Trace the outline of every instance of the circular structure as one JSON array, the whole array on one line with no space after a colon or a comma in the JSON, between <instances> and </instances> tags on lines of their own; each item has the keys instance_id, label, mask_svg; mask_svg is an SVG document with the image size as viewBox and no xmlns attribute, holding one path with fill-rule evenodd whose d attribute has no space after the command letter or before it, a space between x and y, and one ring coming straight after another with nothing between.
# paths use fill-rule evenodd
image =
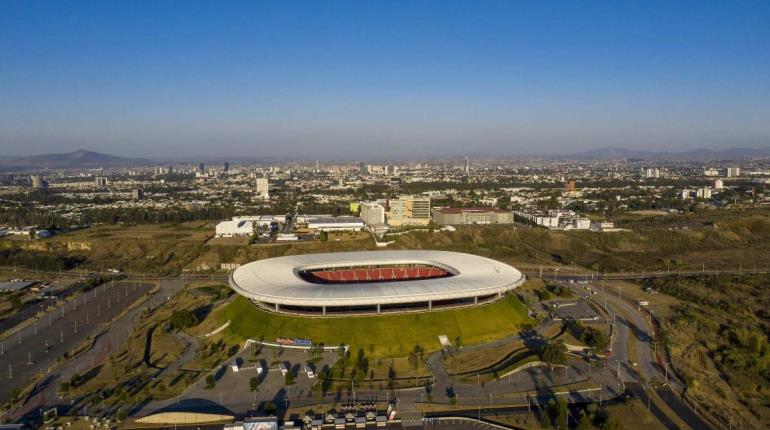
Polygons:
<instances>
[{"instance_id":1,"label":"circular structure","mask_svg":"<svg viewBox=\"0 0 770 430\"><path fill-rule=\"evenodd\" d=\"M506 292L522 285L526 278L520 271L506 264L487 258L463 253L442 251L366 251L299 255L274 258L252 262L237 269L230 275L230 285L234 290L262 308L277 312L320 315L337 314L376 314L388 312L420 311L490 302L504 296Z\"/></svg>"}]
</instances>

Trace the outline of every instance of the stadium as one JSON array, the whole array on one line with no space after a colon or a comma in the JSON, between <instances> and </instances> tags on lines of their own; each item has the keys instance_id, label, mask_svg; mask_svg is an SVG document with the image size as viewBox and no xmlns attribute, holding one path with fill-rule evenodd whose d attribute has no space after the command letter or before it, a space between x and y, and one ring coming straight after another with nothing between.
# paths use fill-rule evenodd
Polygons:
<instances>
[{"instance_id":1,"label":"stadium","mask_svg":"<svg viewBox=\"0 0 770 430\"><path fill-rule=\"evenodd\" d=\"M262 309L280 313L323 316L328 315L375 314L435 310L488 303L504 297L505 293L523 284L526 278L520 271L506 264L487 258L463 253L442 251L365 251L355 252L328 253L287 256L256 261L244 265L232 272L229 282L232 288Z\"/></svg>"}]
</instances>

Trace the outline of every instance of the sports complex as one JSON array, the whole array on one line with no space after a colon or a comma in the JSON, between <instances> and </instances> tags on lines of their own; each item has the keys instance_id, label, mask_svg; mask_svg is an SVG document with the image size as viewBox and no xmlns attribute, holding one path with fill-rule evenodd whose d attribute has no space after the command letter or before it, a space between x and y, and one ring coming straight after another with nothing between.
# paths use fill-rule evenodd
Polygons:
<instances>
[{"instance_id":1,"label":"sports complex","mask_svg":"<svg viewBox=\"0 0 770 430\"><path fill-rule=\"evenodd\" d=\"M520 271L511 266L492 259L463 253L443 251L368 251L312 254L289 256L261 260L246 264L235 270L230 277L230 286L260 308L279 313L323 316L330 315L375 314L434 310L488 303L504 297L506 292L516 288L525 282L525 276Z\"/></svg>"}]
</instances>

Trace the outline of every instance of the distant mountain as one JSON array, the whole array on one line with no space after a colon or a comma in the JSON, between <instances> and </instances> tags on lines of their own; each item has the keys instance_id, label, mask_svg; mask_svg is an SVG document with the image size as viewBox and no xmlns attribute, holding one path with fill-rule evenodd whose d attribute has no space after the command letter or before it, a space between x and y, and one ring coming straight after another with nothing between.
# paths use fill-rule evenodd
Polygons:
<instances>
[{"instance_id":1,"label":"distant mountain","mask_svg":"<svg viewBox=\"0 0 770 430\"><path fill-rule=\"evenodd\" d=\"M700 149L691 150L680 152L635 150L615 147L609 147L595 149L574 154L568 158L573 158L591 160L613 160L632 159L655 160L729 160L762 157L770 157L770 147L762 148L731 148L722 150Z\"/></svg>"},{"instance_id":2,"label":"distant mountain","mask_svg":"<svg viewBox=\"0 0 770 430\"><path fill-rule=\"evenodd\" d=\"M50 168L84 168L107 167L138 165L143 165L151 163L150 160L142 158L130 158L122 157L85 150L80 150L69 153L51 154L46 154L13 158L0 159L0 167L17 169Z\"/></svg>"}]
</instances>

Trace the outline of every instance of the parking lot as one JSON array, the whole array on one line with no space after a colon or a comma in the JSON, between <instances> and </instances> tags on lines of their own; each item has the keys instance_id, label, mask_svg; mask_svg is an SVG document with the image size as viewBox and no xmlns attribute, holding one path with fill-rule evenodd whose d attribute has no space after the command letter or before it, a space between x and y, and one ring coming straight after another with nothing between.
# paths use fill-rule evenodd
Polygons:
<instances>
[{"instance_id":1,"label":"parking lot","mask_svg":"<svg viewBox=\"0 0 770 430\"><path fill-rule=\"evenodd\" d=\"M2 366L0 378L8 382L0 386L0 401L6 401L13 390L24 386L37 374L45 374L55 363L57 358L71 352L78 344L98 330L101 325L110 321L150 290L155 285L127 282L105 283L58 306L50 309L20 331L0 341L0 355ZM90 368L90 363L81 363L81 372Z\"/></svg>"}]
</instances>

